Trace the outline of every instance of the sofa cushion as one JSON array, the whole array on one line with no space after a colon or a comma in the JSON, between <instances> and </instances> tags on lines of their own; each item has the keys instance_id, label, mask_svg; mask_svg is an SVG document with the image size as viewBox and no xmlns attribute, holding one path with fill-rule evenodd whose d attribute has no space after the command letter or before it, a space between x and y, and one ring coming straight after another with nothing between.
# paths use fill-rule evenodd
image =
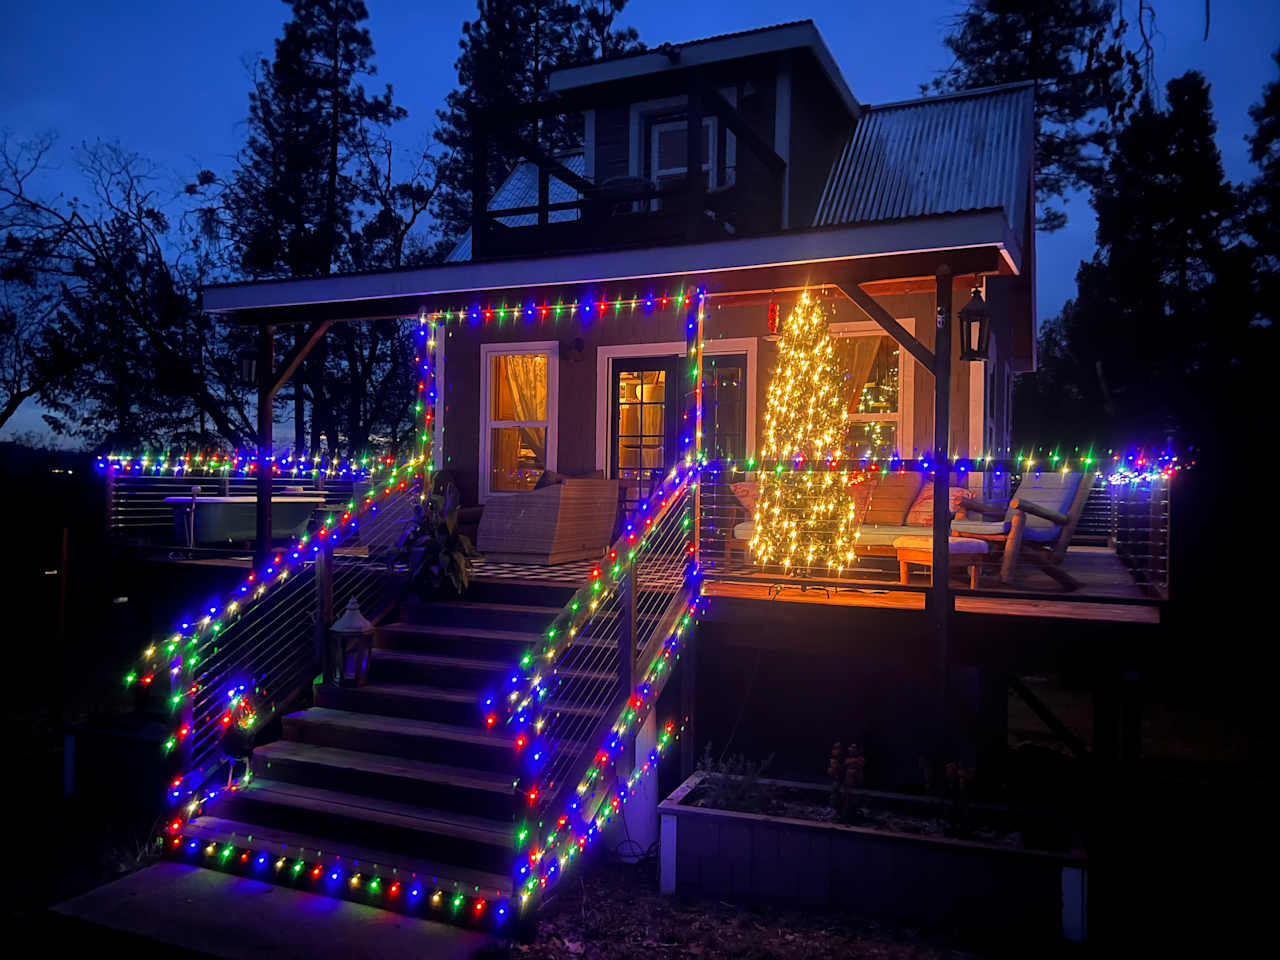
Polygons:
<instances>
[{"instance_id":1,"label":"sofa cushion","mask_svg":"<svg viewBox=\"0 0 1280 960\"><path fill-rule=\"evenodd\" d=\"M878 476L861 523L872 525L902 525L912 504L916 499L923 481L923 474L915 471L904 471Z\"/></svg>"},{"instance_id":2,"label":"sofa cushion","mask_svg":"<svg viewBox=\"0 0 1280 960\"><path fill-rule=\"evenodd\" d=\"M933 520L933 493L934 489L933 480L925 482L907 514L905 523L912 525L931 525ZM960 502L970 497L971 493L965 487L949 487L949 511L953 516L960 517L964 514L960 509Z\"/></svg>"},{"instance_id":3,"label":"sofa cushion","mask_svg":"<svg viewBox=\"0 0 1280 960\"><path fill-rule=\"evenodd\" d=\"M743 541L750 541L754 535L755 531L755 525L754 521L744 521L735 525L732 531L733 539Z\"/></svg>"},{"instance_id":4,"label":"sofa cushion","mask_svg":"<svg viewBox=\"0 0 1280 960\"><path fill-rule=\"evenodd\" d=\"M759 495L759 485L757 481L751 480L737 481L730 484L730 488L736 498L749 515L754 516Z\"/></svg>"}]
</instances>

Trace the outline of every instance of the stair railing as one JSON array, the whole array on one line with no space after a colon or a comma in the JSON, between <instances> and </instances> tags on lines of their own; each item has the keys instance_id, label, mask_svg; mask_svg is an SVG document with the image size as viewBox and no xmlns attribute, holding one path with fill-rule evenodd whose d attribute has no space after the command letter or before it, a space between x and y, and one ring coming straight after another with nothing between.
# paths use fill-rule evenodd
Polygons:
<instances>
[{"instance_id":1,"label":"stair railing","mask_svg":"<svg viewBox=\"0 0 1280 960\"><path fill-rule=\"evenodd\" d=\"M169 800L181 809L166 826L174 834L212 793L214 776L228 763L234 773L236 756L227 748L226 731L235 723L248 734L267 710L282 711L304 695L325 662L327 631L334 612L354 597L374 621L393 605L398 578L396 559L403 536L413 521L413 506L422 498L423 462L420 457L403 464L293 544L272 554L263 568L251 572L230 594L179 625L171 637L148 648L125 682L149 695L162 691L175 726L164 747L174 766L169 778Z\"/></svg>"}]
</instances>

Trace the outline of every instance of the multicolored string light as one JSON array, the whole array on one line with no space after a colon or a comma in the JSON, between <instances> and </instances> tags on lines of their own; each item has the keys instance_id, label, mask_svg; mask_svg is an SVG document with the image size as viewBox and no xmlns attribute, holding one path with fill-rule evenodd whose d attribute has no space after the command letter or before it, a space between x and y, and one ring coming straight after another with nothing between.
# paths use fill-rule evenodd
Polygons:
<instances>
[{"instance_id":1,"label":"multicolored string light","mask_svg":"<svg viewBox=\"0 0 1280 960\"><path fill-rule=\"evenodd\" d=\"M236 451L238 452L183 453L99 454L94 464L98 472L130 476L167 476L252 477L257 475L259 460L258 452ZM366 479L396 468L400 460L388 454L373 454L349 458L310 456L305 451L297 456L285 451L268 459L274 476Z\"/></svg>"},{"instance_id":2,"label":"multicolored string light","mask_svg":"<svg viewBox=\"0 0 1280 960\"><path fill-rule=\"evenodd\" d=\"M699 301L705 297L705 290L690 295L682 288L674 292L649 293L624 297L597 297L589 295L571 300L559 298L555 301L530 299L514 303L478 304L437 311L424 315L426 319L440 323L469 323L477 325L523 321L528 322L553 322L578 316L584 320L593 320L621 314L625 310L631 313L638 310L647 313L672 309L681 311L698 296Z\"/></svg>"}]
</instances>

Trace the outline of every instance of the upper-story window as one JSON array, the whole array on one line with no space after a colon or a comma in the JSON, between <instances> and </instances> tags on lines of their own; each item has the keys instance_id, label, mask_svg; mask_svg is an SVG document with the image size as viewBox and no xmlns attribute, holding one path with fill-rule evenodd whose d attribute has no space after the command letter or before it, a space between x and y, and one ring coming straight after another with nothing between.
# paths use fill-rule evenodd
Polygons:
<instances>
[{"instance_id":1,"label":"upper-story window","mask_svg":"<svg viewBox=\"0 0 1280 960\"><path fill-rule=\"evenodd\" d=\"M686 117L660 119L651 124L649 131L649 163L652 182L659 187L672 186L685 180L688 167L687 163L688 127ZM701 151L704 188L710 190L717 186L716 125L715 118L703 118Z\"/></svg>"}]
</instances>

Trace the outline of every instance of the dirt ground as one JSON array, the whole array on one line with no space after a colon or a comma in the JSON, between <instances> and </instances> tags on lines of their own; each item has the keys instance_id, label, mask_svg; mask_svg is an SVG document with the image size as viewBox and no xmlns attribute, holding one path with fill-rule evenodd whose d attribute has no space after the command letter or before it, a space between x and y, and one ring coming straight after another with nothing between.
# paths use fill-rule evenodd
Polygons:
<instances>
[{"instance_id":1,"label":"dirt ground","mask_svg":"<svg viewBox=\"0 0 1280 960\"><path fill-rule=\"evenodd\" d=\"M550 906L533 944L514 944L510 956L530 960L560 960L564 958L669 960L692 957L768 960L779 958L898 960L948 960L991 955L952 948L945 935L909 929L894 929L854 917L833 914L807 913L665 897L657 892L655 864L651 861L638 864L598 863L568 877L556 903Z\"/></svg>"}]
</instances>

